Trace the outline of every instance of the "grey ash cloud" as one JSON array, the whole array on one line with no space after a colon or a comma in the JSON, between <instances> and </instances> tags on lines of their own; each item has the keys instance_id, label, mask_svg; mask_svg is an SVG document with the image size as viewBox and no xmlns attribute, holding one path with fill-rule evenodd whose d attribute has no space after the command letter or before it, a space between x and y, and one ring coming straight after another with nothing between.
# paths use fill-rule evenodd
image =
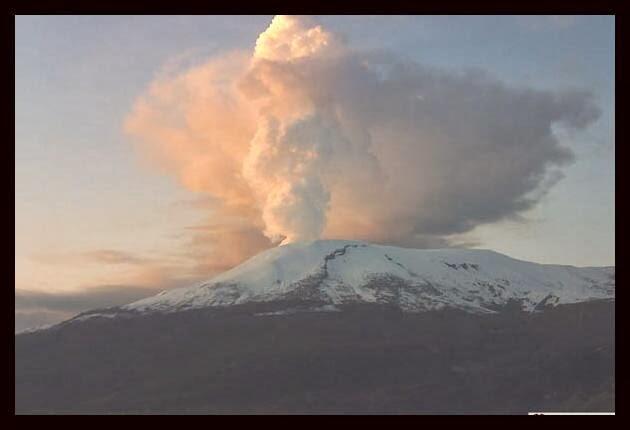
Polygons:
<instances>
[{"instance_id":1,"label":"grey ash cloud","mask_svg":"<svg viewBox=\"0 0 630 430\"><path fill-rule=\"evenodd\" d=\"M243 243L250 237L260 247L314 238L349 239L418 247L457 245L461 235L480 225L521 217L562 177L562 170L575 159L569 138L560 140L557 131L580 132L595 122L602 112L592 93L584 89L538 89L511 85L481 70L445 70L417 63L391 52L358 50L308 17L277 16L257 40L254 53L235 53L209 58L207 62L153 82L127 119L127 129L147 157L157 160L185 186L212 199L211 211L231 214L222 225L234 236L231 220L239 215L245 222L240 230ZM198 237L208 248L215 247L214 238L224 236L220 233ZM242 260L252 254L247 252L234 260ZM192 120L175 121L183 116Z\"/></svg>"}]
</instances>

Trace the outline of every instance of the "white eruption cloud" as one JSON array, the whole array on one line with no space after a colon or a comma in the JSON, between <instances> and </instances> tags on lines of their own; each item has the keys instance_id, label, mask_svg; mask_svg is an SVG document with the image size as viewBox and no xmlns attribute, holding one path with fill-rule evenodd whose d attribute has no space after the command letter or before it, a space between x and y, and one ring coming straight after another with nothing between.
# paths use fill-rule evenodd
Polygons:
<instances>
[{"instance_id":1,"label":"white eruption cloud","mask_svg":"<svg viewBox=\"0 0 630 430\"><path fill-rule=\"evenodd\" d=\"M451 235L467 232L478 225L512 217L532 207L559 173L559 168L573 158L571 150L561 145L553 134L553 126L584 129L600 116L589 92L573 91L553 92L510 87L482 72L452 73L430 68L383 53L354 51L338 37L306 17L277 16L258 38L252 52L231 52L179 73L158 78L138 100L125 125L128 132L137 138L142 151L191 189L214 197L216 220L230 220L226 228L233 239L236 223L242 233L241 244L252 238L251 254L273 244L320 238L364 239L376 242L420 246L446 245ZM214 237L220 237L220 226L214 225Z\"/></svg>"}]
</instances>

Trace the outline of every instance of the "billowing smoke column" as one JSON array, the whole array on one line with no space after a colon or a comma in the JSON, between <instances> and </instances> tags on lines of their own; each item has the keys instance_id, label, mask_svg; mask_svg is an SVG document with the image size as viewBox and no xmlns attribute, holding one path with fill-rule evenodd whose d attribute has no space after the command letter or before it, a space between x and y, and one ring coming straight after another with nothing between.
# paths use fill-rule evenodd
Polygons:
<instances>
[{"instance_id":1,"label":"billowing smoke column","mask_svg":"<svg viewBox=\"0 0 630 430\"><path fill-rule=\"evenodd\" d=\"M572 159L572 152L559 144L552 131L553 126L583 129L600 115L588 92L553 92L511 88L481 72L449 73L402 60L391 54L352 51L341 39L305 17L277 16L258 38L253 52L231 52L179 73L158 78L136 104L126 123L126 130L137 138L142 150L169 172L174 172L186 187L210 195L214 200L210 240L215 245L239 235L245 253L254 253L272 244L319 238L340 238L419 246L443 246L452 235L469 231L477 225L511 217L533 206L559 172L557 168Z\"/></svg>"},{"instance_id":2,"label":"billowing smoke column","mask_svg":"<svg viewBox=\"0 0 630 430\"><path fill-rule=\"evenodd\" d=\"M331 61L343 49L333 35L303 18L276 16L266 31L258 38L250 69L240 83L240 89L254 102L259 103L257 128L243 165L243 175L253 190L262 213L266 236L275 242L288 243L294 241L318 239L324 230L331 194L330 168L345 142L332 106L321 99L325 94L310 89L302 72L318 63Z\"/></svg>"}]
</instances>

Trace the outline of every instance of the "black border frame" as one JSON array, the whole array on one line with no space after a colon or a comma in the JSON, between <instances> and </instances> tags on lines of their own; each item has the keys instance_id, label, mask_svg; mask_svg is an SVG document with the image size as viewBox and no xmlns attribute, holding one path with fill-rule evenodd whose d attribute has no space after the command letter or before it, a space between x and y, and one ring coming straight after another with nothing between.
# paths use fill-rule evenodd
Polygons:
<instances>
[{"instance_id":1,"label":"black border frame","mask_svg":"<svg viewBox=\"0 0 630 430\"><path fill-rule=\"evenodd\" d=\"M281 13L358 15L365 14L445 14L470 15L489 14L493 15L518 14L534 15L551 14L615 15L615 142L624 142L627 135L625 121L617 121L624 118L624 104L616 104L619 97L627 93L624 71L628 70L628 54L624 53L626 26L630 21L622 11L622 1L549 0L545 1L507 2L497 0L436 2L410 2L391 0L387 2L309 3L270 0L263 2L214 2L195 0L186 0L172 3L143 0L129 1L92 2L76 0L56 1L34 0L24 0L8 7L4 15L3 46L8 64L3 68L5 83L5 136L3 160L7 165L2 169L4 198L5 203L9 203L1 213L5 218L5 227L15 222L15 15L104 14L145 14L150 15L177 14L258 14ZM6 233L3 262L5 274L13 273L13 285L5 285L8 351L8 372L6 398L7 404L6 415L15 417L15 346L14 321L15 301L15 276L14 267L15 253L11 259L8 243L13 242L15 250L15 234L11 241ZM622 333L616 339L615 360L622 365L616 365L615 414L622 415L625 396L623 382L627 374L623 364L626 353L623 338L625 313L615 312L616 333ZM618 216L626 208L622 201L615 201L615 236L626 237L626 224L617 222ZM616 171L615 186L617 190L623 190L628 171ZM618 155L622 161L627 150L623 143L619 146L615 145L615 166ZM616 239L615 244L616 259L623 258L624 248ZM624 281L616 292L616 300L625 301ZM621 271L616 270L616 279L626 277L624 266ZM9 123L12 113L14 123ZM13 206L13 211L6 210Z\"/></svg>"}]
</instances>

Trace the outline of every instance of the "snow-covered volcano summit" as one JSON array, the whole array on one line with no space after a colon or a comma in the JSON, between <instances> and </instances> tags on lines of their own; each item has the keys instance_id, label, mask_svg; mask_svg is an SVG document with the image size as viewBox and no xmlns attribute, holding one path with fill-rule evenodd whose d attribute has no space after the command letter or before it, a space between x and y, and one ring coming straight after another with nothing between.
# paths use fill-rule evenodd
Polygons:
<instances>
[{"instance_id":1,"label":"snow-covered volcano summit","mask_svg":"<svg viewBox=\"0 0 630 430\"><path fill-rule=\"evenodd\" d=\"M123 310L141 312L168 312L206 307L236 305L257 302L275 302L309 306L313 309L335 310L336 306L355 303L380 303L394 305L406 311L419 311L452 307L477 312L491 312L502 306L515 301L525 310L532 311L544 306L593 300L614 298L615 280L614 267L590 267L584 268L556 265L544 265L517 260L492 251L464 249L413 249L376 245L355 241L319 240L311 242L291 244L274 248L261 253L232 269L219 275L200 285L172 290L123 306Z\"/></svg>"}]
</instances>

